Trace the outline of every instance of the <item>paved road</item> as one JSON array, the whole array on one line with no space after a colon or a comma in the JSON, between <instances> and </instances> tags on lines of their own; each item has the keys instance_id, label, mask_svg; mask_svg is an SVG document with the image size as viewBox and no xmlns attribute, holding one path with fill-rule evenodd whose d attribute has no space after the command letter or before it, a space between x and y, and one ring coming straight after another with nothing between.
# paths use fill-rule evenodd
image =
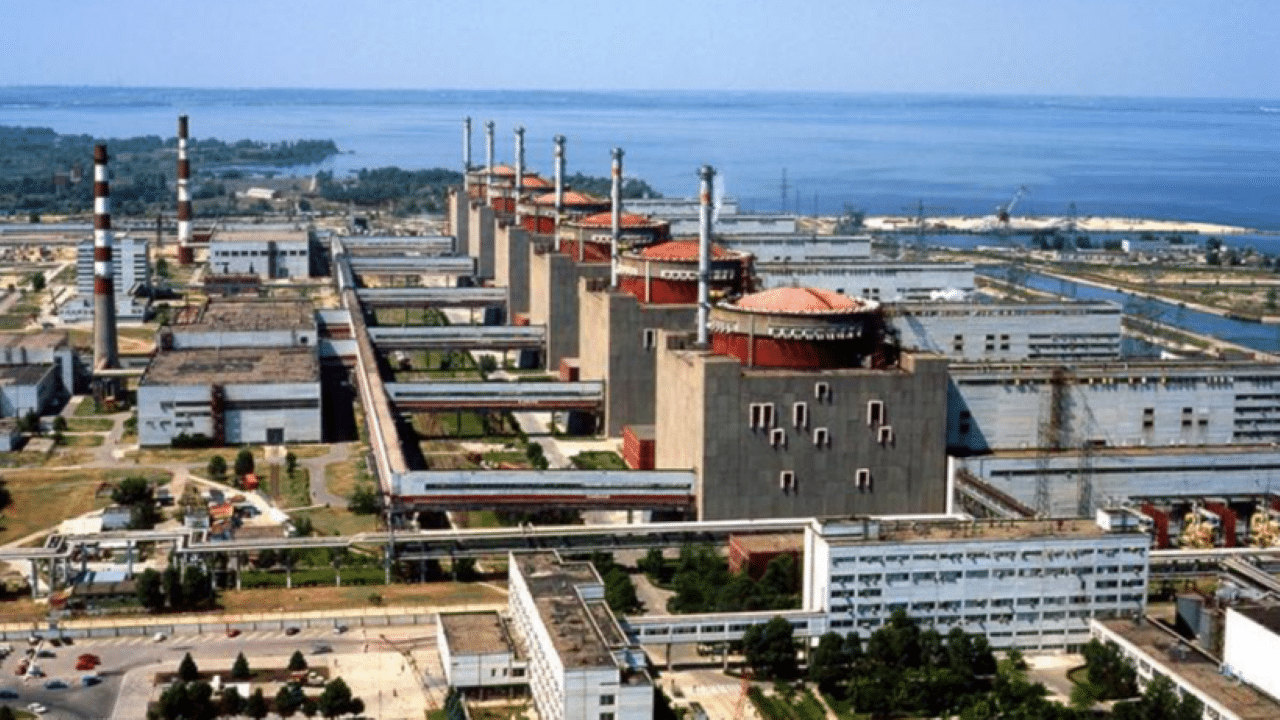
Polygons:
<instances>
[{"instance_id":1,"label":"paved road","mask_svg":"<svg viewBox=\"0 0 1280 720\"><path fill-rule=\"evenodd\" d=\"M310 488L312 503L344 508L349 499L330 493L326 486L326 466L334 463L345 462L350 456L352 443L337 443L330 445L328 454L315 458L311 458L299 461L299 465L308 469L310 476Z\"/></svg>"}]
</instances>

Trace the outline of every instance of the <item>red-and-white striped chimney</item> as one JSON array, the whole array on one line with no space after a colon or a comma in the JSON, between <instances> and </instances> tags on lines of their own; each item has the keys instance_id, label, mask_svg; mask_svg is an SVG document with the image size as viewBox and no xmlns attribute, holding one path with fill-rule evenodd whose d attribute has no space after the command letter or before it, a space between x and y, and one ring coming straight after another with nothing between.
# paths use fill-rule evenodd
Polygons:
<instances>
[{"instance_id":1,"label":"red-and-white striped chimney","mask_svg":"<svg viewBox=\"0 0 1280 720\"><path fill-rule=\"evenodd\" d=\"M708 325L710 305L709 288L712 225L712 200L715 172L714 168L705 164L699 169L700 185L699 259L698 272L697 343L702 349L708 346Z\"/></svg>"},{"instance_id":2,"label":"red-and-white striped chimney","mask_svg":"<svg viewBox=\"0 0 1280 720\"><path fill-rule=\"evenodd\" d=\"M107 149L105 145L96 145L94 152L94 305L94 365L96 369L119 368L117 341L116 314L113 275L113 236L111 227Z\"/></svg>"},{"instance_id":3,"label":"red-and-white striped chimney","mask_svg":"<svg viewBox=\"0 0 1280 720\"><path fill-rule=\"evenodd\" d=\"M560 238L560 225L563 214L565 157L564 153L565 139L564 135L556 134L554 138L554 172L555 194L555 213L554 246L555 251L559 252L561 247Z\"/></svg>"},{"instance_id":4,"label":"red-and-white striped chimney","mask_svg":"<svg viewBox=\"0 0 1280 720\"><path fill-rule=\"evenodd\" d=\"M611 195L611 270L610 287L617 288L618 284L618 258L621 235L621 223L622 201L621 193L622 185L622 164L624 153L623 149L614 147L612 151L612 161L611 170L612 174Z\"/></svg>"},{"instance_id":5,"label":"red-and-white striped chimney","mask_svg":"<svg viewBox=\"0 0 1280 720\"><path fill-rule=\"evenodd\" d=\"M192 209L190 183L190 165L188 155L188 115L179 115L178 123L177 147L178 151L177 168L177 212L178 234L178 258L180 264L187 265L193 263L192 232Z\"/></svg>"}]
</instances>

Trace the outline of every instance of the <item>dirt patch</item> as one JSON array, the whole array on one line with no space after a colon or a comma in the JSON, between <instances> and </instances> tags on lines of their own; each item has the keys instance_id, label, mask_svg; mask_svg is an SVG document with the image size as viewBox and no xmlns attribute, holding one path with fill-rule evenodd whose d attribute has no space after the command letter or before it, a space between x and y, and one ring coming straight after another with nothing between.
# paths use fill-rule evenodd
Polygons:
<instances>
[{"instance_id":1,"label":"dirt patch","mask_svg":"<svg viewBox=\"0 0 1280 720\"><path fill-rule=\"evenodd\" d=\"M407 585L297 588L293 589L267 588L223 592L219 599L226 613L238 613L281 611L302 608L309 610L330 610L361 607L366 608L379 606L370 602L370 596L375 593L381 597L380 606L450 606L499 603L506 603L506 594L492 587L495 583L461 583L439 582Z\"/></svg>"}]
</instances>

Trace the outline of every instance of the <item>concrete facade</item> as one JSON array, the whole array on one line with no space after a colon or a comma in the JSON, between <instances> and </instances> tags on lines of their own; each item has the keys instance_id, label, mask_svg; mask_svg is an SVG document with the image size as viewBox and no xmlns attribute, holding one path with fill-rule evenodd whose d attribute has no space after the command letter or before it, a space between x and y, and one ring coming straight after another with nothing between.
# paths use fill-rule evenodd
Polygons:
<instances>
[{"instance_id":1,"label":"concrete facade","mask_svg":"<svg viewBox=\"0 0 1280 720\"><path fill-rule=\"evenodd\" d=\"M1011 364L952 364L947 411L947 446L956 455L1033 448L1043 445L1042 427L1052 427L1056 447L1077 449L1083 443L1107 447L1204 446L1280 442L1280 365L1253 363L1143 362L1083 363L1066 366L1046 362Z\"/></svg>"},{"instance_id":2,"label":"concrete facade","mask_svg":"<svg viewBox=\"0 0 1280 720\"><path fill-rule=\"evenodd\" d=\"M34 333L0 333L0 366L7 367L33 365L54 365L63 390L69 395L75 393L84 370L71 344L69 334L53 330Z\"/></svg>"},{"instance_id":3,"label":"concrete facade","mask_svg":"<svg viewBox=\"0 0 1280 720\"><path fill-rule=\"evenodd\" d=\"M1046 457L1042 468L1035 451L1009 451L957 459L957 467L970 473L979 480L1032 509L1036 507L1037 478L1044 477L1048 486L1048 514L1054 518L1091 514L1097 507L1139 496L1202 496L1225 497L1253 495L1269 486L1280 473L1280 449L1269 444L1254 446L1121 448L1096 450L1086 457L1079 451L1053 452Z\"/></svg>"},{"instance_id":4,"label":"concrete facade","mask_svg":"<svg viewBox=\"0 0 1280 720\"><path fill-rule=\"evenodd\" d=\"M527 314L529 310L529 258L534 235L525 229L500 222L494 233L494 286L508 288L508 311L511 317L517 314Z\"/></svg>"},{"instance_id":5,"label":"concrete facade","mask_svg":"<svg viewBox=\"0 0 1280 720\"><path fill-rule=\"evenodd\" d=\"M452 234L455 239L457 253L464 255L471 255L470 212L470 198L459 188L450 188L448 192L447 207L448 232Z\"/></svg>"},{"instance_id":6,"label":"concrete facade","mask_svg":"<svg viewBox=\"0 0 1280 720\"><path fill-rule=\"evenodd\" d=\"M161 344L165 349L180 350L235 348L261 348L316 347L318 342L318 329L315 312L310 301L218 301L207 304L196 322L172 325L161 332Z\"/></svg>"},{"instance_id":7,"label":"concrete facade","mask_svg":"<svg viewBox=\"0 0 1280 720\"><path fill-rule=\"evenodd\" d=\"M959 263L903 263L769 262L757 261L756 269L764 286L768 288L794 286L819 288L857 297L888 302L916 302L929 300L941 293L958 294L972 294L975 286L973 265Z\"/></svg>"},{"instance_id":8,"label":"concrete facade","mask_svg":"<svg viewBox=\"0 0 1280 720\"><path fill-rule=\"evenodd\" d=\"M515 633L523 639L529 653L529 686L539 717L545 720L652 720L654 710L654 686L645 669L646 661L640 649L633 647L604 601L604 584L590 563L561 561L556 553L526 553L509 555L509 611Z\"/></svg>"},{"instance_id":9,"label":"concrete facade","mask_svg":"<svg viewBox=\"0 0 1280 720\"><path fill-rule=\"evenodd\" d=\"M54 404L57 399L69 396L63 389L57 366L50 364L29 365L0 367L0 417L20 417L32 411L42 415L54 409Z\"/></svg>"},{"instance_id":10,"label":"concrete facade","mask_svg":"<svg viewBox=\"0 0 1280 720\"><path fill-rule=\"evenodd\" d=\"M1092 619L1131 617L1145 611L1150 544L1149 536L1140 532L1107 532L1091 521L981 521L929 518L857 518L850 520L813 520L806 529L803 575L803 609L828 613L828 629L845 634L857 633L864 641L899 609L944 635L953 628L985 636L994 649L1018 648L1031 651L1074 650L1088 641Z\"/></svg>"},{"instance_id":11,"label":"concrete facade","mask_svg":"<svg viewBox=\"0 0 1280 720\"><path fill-rule=\"evenodd\" d=\"M536 249L529 257L529 324L547 326L546 368L558 367L562 359L577 357L579 353L579 307L578 302L579 282L584 279L607 279L611 270L608 263L580 263L564 253L546 252Z\"/></svg>"},{"instance_id":12,"label":"concrete facade","mask_svg":"<svg viewBox=\"0 0 1280 720\"><path fill-rule=\"evenodd\" d=\"M1273 698L1280 698L1280 670L1274 661L1280 654L1280 608L1274 607L1227 608L1225 616L1224 640L1222 658L1224 667L1233 676L1264 692Z\"/></svg>"},{"instance_id":13,"label":"concrete facade","mask_svg":"<svg viewBox=\"0 0 1280 720\"><path fill-rule=\"evenodd\" d=\"M866 235L845 236L806 234L766 235L734 235L720 234L715 237L718 244L729 249L752 254L758 262L780 263L785 262L800 262L831 259L844 263L855 261L867 261L871 259L871 237Z\"/></svg>"},{"instance_id":14,"label":"concrete facade","mask_svg":"<svg viewBox=\"0 0 1280 720\"><path fill-rule=\"evenodd\" d=\"M168 445L180 434L203 435L218 444L321 442L322 438L321 393L317 349L313 348L271 349L178 350L158 353L138 386L137 401L139 442L143 445Z\"/></svg>"},{"instance_id":15,"label":"concrete facade","mask_svg":"<svg viewBox=\"0 0 1280 720\"><path fill-rule=\"evenodd\" d=\"M1113 303L1054 303L1032 304L1002 303L924 303L895 304L891 314L892 324L899 330L903 347L945 355L951 360L976 362L1036 360L1086 361L1119 359L1120 354L1122 309Z\"/></svg>"},{"instance_id":16,"label":"concrete facade","mask_svg":"<svg viewBox=\"0 0 1280 720\"><path fill-rule=\"evenodd\" d=\"M477 277L481 279L493 279L495 275L494 265L495 239L495 213L493 208L483 203L470 203L468 209L468 218L467 223L468 237L466 248L469 255L475 259Z\"/></svg>"},{"instance_id":17,"label":"concrete facade","mask_svg":"<svg viewBox=\"0 0 1280 720\"><path fill-rule=\"evenodd\" d=\"M118 236L113 239L112 257L113 273L113 286L118 296L133 296L140 293L146 294L150 289L149 241L143 238L123 237ZM77 242L76 267L76 284L78 295L88 298L93 297L93 242L91 238Z\"/></svg>"},{"instance_id":18,"label":"concrete facade","mask_svg":"<svg viewBox=\"0 0 1280 720\"><path fill-rule=\"evenodd\" d=\"M506 622L495 612L474 612L470 613L441 613L436 616L437 646L447 682L451 687L463 690L482 688L501 688L527 684L527 663L519 654L507 631Z\"/></svg>"},{"instance_id":19,"label":"concrete facade","mask_svg":"<svg viewBox=\"0 0 1280 720\"><path fill-rule=\"evenodd\" d=\"M211 273L223 275L256 275L263 279L308 278L312 273L311 242L306 232L288 234L296 237L224 240L214 239L209 249L209 267Z\"/></svg>"},{"instance_id":20,"label":"concrete facade","mask_svg":"<svg viewBox=\"0 0 1280 720\"><path fill-rule=\"evenodd\" d=\"M657 339L659 330L686 331L692 328L696 315L696 305L646 305L627 292L607 289L592 290L589 281L579 282L579 354L580 380L605 380L603 432L610 437L620 437L624 425L653 425L655 417Z\"/></svg>"},{"instance_id":21,"label":"concrete facade","mask_svg":"<svg viewBox=\"0 0 1280 720\"><path fill-rule=\"evenodd\" d=\"M681 338L660 332L656 379L655 462L659 469L693 469L697 474L699 519L709 519L941 512L945 505L945 429L941 415L946 395L946 363L932 355L903 355L900 368L872 369L795 370L746 368L737 359L681 347Z\"/></svg>"}]
</instances>

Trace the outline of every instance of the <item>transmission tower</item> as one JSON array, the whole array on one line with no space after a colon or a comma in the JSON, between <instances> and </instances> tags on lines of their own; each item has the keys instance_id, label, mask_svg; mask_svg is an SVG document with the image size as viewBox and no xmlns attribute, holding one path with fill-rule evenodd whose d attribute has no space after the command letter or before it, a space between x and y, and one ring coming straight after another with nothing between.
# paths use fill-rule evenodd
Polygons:
<instances>
[{"instance_id":1,"label":"transmission tower","mask_svg":"<svg viewBox=\"0 0 1280 720\"><path fill-rule=\"evenodd\" d=\"M780 186L781 202L781 213L785 214L786 212L789 194L790 186L787 179L787 172L785 166L782 171Z\"/></svg>"},{"instance_id":2,"label":"transmission tower","mask_svg":"<svg viewBox=\"0 0 1280 720\"><path fill-rule=\"evenodd\" d=\"M1049 396L1046 403L1042 404L1038 429L1036 465L1035 511L1039 517L1048 517L1051 512L1050 478L1051 474L1050 461L1053 453L1068 447L1071 434L1071 386L1074 380L1071 373L1066 367L1058 367L1053 370L1049 383Z\"/></svg>"}]
</instances>

